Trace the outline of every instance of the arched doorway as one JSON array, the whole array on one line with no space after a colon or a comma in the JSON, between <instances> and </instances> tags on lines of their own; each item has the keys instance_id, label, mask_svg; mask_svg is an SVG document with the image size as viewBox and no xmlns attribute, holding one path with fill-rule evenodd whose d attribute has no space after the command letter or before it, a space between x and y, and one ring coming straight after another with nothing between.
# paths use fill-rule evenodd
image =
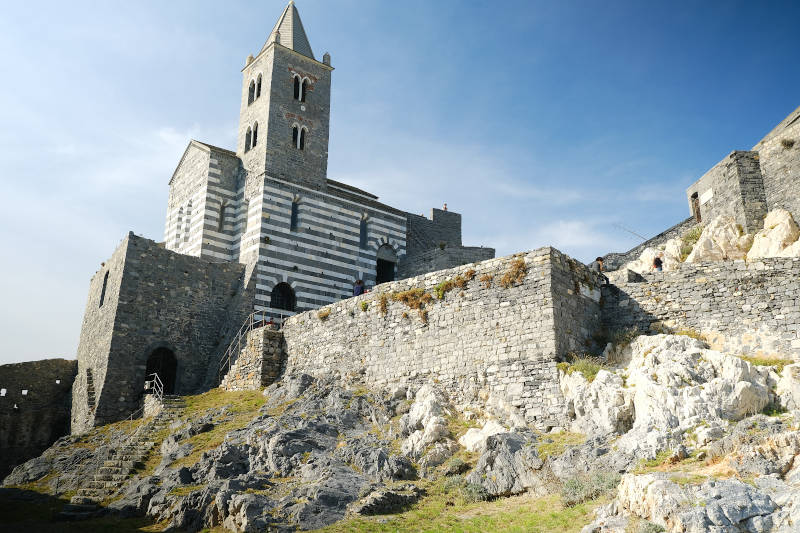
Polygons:
<instances>
[{"instance_id":1,"label":"arched doorway","mask_svg":"<svg viewBox=\"0 0 800 533\"><path fill-rule=\"evenodd\" d=\"M274 287L271 294L270 307L274 309L280 309L294 312L296 308L296 300L295 293L291 286L287 283L281 282Z\"/></svg>"},{"instance_id":2,"label":"arched doorway","mask_svg":"<svg viewBox=\"0 0 800 533\"><path fill-rule=\"evenodd\" d=\"M395 268L397 260L396 254L392 246L388 244L384 244L377 250L376 275L376 284L393 281L395 280Z\"/></svg>"},{"instance_id":3,"label":"arched doorway","mask_svg":"<svg viewBox=\"0 0 800 533\"><path fill-rule=\"evenodd\" d=\"M175 390L177 362L174 353L169 348L161 347L154 350L149 356L147 360L145 379L148 380L152 379L152 374L158 374L159 378L163 384L165 394L172 394Z\"/></svg>"}]
</instances>

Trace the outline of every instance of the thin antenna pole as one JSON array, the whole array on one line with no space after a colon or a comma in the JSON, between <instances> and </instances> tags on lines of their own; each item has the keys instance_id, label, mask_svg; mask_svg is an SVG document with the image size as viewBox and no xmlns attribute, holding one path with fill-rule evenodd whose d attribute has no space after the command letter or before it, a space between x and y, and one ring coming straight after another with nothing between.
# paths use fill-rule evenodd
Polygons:
<instances>
[{"instance_id":1,"label":"thin antenna pole","mask_svg":"<svg viewBox=\"0 0 800 533\"><path fill-rule=\"evenodd\" d=\"M619 229L620 229L629 233L639 238L643 241L649 240L645 237L629 229L621 224L617 223L612 224Z\"/></svg>"}]
</instances>

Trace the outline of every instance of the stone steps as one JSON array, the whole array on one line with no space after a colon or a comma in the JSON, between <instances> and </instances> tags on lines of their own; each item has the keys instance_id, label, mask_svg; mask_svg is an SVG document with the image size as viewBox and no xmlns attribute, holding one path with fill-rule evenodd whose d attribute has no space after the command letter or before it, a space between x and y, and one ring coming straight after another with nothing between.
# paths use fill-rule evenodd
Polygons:
<instances>
[{"instance_id":1,"label":"stone steps","mask_svg":"<svg viewBox=\"0 0 800 533\"><path fill-rule=\"evenodd\" d=\"M58 516L62 520L81 520L91 518L103 513L104 509L97 504L110 497L122 488L131 474L135 469L144 467L144 461L156 444L149 436L168 427L182 411L184 404L183 398L171 396L163 399L164 406L160 412L143 426L135 436L130 436L133 440L125 443L116 450L111 450L111 457L106 459L94 475L92 479L79 489L76 494Z\"/></svg>"}]
</instances>

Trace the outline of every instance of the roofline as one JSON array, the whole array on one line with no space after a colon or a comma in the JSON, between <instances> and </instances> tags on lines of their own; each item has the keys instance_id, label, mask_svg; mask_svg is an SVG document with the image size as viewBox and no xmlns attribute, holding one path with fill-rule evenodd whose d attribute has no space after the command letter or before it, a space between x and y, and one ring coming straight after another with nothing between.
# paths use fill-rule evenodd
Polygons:
<instances>
[{"instance_id":1,"label":"roofline","mask_svg":"<svg viewBox=\"0 0 800 533\"><path fill-rule=\"evenodd\" d=\"M357 193L377 200L378 196L356 187L334 180L328 178L326 180L328 184L334 187L339 187L348 191Z\"/></svg>"},{"instance_id":2,"label":"roofline","mask_svg":"<svg viewBox=\"0 0 800 533\"><path fill-rule=\"evenodd\" d=\"M242 73L246 69L262 55L273 47L277 46L295 55L310 61L325 69L329 71L335 70L333 66L328 65L317 60L300 53L290 48L284 46L279 43L273 42L263 48L253 59L253 61L245 65L241 70Z\"/></svg>"},{"instance_id":3,"label":"roofline","mask_svg":"<svg viewBox=\"0 0 800 533\"><path fill-rule=\"evenodd\" d=\"M167 185L171 185L176 175L188 152L190 147L194 146L202 150L210 153L212 151L220 152L233 157L238 157L235 152L202 142L191 138L171 177Z\"/></svg>"}]
</instances>

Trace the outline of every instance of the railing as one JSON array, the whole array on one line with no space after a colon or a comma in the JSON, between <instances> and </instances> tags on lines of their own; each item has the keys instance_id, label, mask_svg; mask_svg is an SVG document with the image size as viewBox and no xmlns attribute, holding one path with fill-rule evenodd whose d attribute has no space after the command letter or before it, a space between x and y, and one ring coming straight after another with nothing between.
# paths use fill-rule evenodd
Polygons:
<instances>
[{"instance_id":1,"label":"railing","mask_svg":"<svg viewBox=\"0 0 800 533\"><path fill-rule=\"evenodd\" d=\"M148 376L153 378L145 381L145 390L151 390L158 401L161 402L163 401L164 389L163 383L159 377L157 373L153 373Z\"/></svg>"},{"instance_id":2,"label":"railing","mask_svg":"<svg viewBox=\"0 0 800 533\"><path fill-rule=\"evenodd\" d=\"M218 384L222 383L222 379L229 371L231 367L236 361L244 345L247 341L247 334L254 329L267 326L275 326L280 329L285 319L294 313L289 313L285 314L280 312L262 310L251 313L244 322L221 358L218 370Z\"/></svg>"}]
</instances>

